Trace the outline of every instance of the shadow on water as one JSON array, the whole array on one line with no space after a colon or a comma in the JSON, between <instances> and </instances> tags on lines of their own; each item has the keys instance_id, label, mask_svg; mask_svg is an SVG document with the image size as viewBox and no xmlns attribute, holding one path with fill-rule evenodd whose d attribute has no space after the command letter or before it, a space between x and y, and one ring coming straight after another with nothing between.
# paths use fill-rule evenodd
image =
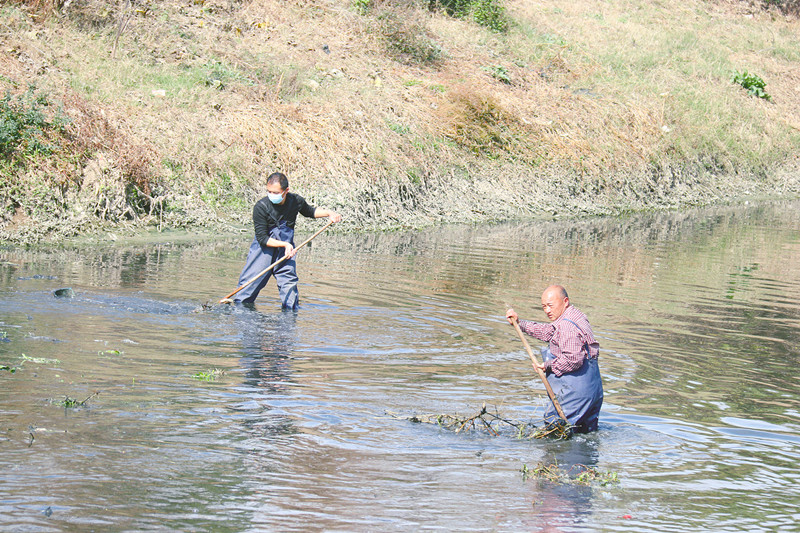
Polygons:
<instances>
[{"instance_id":1,"label":"shadow on water","mask_svg":"<svg viewBox=\"0 0 800 533\"><path fill-rule=\"evenodd\" d=\"M578 476L589 470L595 471L599 463L599 454L596 435L578 435L567 441L545 441L537 444L544 450L538 467L557 468L561 476L559 480L553 480L546 476L528 478L525 482L526 498L530 501L532 513L526 513L520 516L520 525L527 531L562 531L591 530L596 502L601 496L596 485L579 481Z\"/></svg>"},{"instance_id":2,"label":"shadow on water","mask_svg":"<svg viewBox=\"0 0 800 533\"><path fill-rule=\"evenodd\" d=\"M235 327L240 331L242 348L240 363L244 371L242 391L254 398L274 400L278 397L287 394L292 384L292 373L291 362L295 348L297 314L293 312L279 312L263 315L251 306L237 305L232 307ZM248 402L241 406L241 410L245 417L242 422L247 431L260 438L273 439L298 433L290 414L270 407L266 402L258 404L259 408L254 410L252 403Z\"/></svg>"}]
</instances>

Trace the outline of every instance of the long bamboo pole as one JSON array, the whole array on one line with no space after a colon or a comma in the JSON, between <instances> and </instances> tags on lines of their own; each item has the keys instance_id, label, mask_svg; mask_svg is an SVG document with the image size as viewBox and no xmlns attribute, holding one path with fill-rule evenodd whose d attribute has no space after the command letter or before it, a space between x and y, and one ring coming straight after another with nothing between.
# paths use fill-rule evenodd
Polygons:
<instances>
[{"instance_id":1,"label":"long bamboo pole","mask_svg":"<svg viewBox=\"0 0 800 533\"><path fill-rule=\"evenodd\" d=\"M534 367L545 386L547 393L560 417L568 424L568 421L549 383L543 370L538 367L536 358L519 325L518 320L514 320L513 324L519 337L523 344L529 356Z\"/></svg>"}]
</instances>

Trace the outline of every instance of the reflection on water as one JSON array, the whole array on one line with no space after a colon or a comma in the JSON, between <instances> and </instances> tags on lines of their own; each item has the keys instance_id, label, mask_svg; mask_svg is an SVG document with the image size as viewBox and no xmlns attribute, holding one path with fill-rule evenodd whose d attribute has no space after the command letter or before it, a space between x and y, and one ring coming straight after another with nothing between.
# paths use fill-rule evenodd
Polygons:
<instances>
[{"instance_id":1,"label":"reflection on water","mask_svg":"<svg viewBox=\"0 0 800 533\"><path fill-rule=\"evenodd\" d=\"M800 388L797 368L800 321L800 203L783 203L604 219L447 228L398 234L325 235L299 255L303 307L298 314L280 312L275 291L266 290L255 308L201 305L233 290L246 249L246 237L194 243L0 251L0 366L0 460L0 530L25 531L174 529L198 531L415 530L422 529L528 531L660 530L770 531L795 528L798 517L786 504L800 497ZM510 303L526 318L545 319L536 303L543 287L555 282L566 284L573 302L588 314L599 341L606 396L600 431L565 442L521 441L508 434L454 433L386 414L474 414L484 401L515 420L537 420L544 408L544 393L515 334L501 316ZM565 469L578 464L618 473L620 487L585 486L522 478L521 467L555 462ZM96 392L83 408L66 409L58 404L67 396L83 400ZM215 368L224 371L215 382L192 377ZM54 298L54 289L72 287L74 298Z\"/></svg>"}]
</instances>

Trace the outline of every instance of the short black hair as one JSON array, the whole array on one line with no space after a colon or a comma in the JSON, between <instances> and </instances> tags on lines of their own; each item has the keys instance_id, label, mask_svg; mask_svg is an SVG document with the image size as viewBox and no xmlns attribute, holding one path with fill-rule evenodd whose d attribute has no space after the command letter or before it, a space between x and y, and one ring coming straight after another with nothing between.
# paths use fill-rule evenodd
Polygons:
<instances>
[{"instance_id":1,"label":"short black hair","mask_svg":"<svg viewBox=\"0 0 800 533\"><path fill-rule=\"evenodd\" d=\"M288 178L282 173L278 172L273 172L267 179L267 185L278 183L282 190L286 190L289 186Z\"/></svg>"}]
</instances>

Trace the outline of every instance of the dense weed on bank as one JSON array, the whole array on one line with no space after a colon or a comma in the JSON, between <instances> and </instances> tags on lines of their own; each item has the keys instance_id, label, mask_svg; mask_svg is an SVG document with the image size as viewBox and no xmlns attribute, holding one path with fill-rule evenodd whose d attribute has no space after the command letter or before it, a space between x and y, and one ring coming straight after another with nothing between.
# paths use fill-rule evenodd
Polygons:
<instances>
[{"instance_id":1,"label":"dense weed on bank","mask_svg":"<svg viewBox=\"0 0 800 533\"><path fill-rule=\"evenodd\" d=\"M145 2L30 0L4 4L0 65L4 124L0 131L0 238L26 243L113 226L167 228L247 224L252 203L263 194L263 177L277 169L289 174L294 189L313 201L342 211L348 228L386 228L539 216L597 214L734 200L751 195L798 194L796 150L800 144L800 41L793 2L690 2L667 7L649 2L530 3L517 0L306 0L299 2L221 0Z\"/></svg>"}]
</instances>

